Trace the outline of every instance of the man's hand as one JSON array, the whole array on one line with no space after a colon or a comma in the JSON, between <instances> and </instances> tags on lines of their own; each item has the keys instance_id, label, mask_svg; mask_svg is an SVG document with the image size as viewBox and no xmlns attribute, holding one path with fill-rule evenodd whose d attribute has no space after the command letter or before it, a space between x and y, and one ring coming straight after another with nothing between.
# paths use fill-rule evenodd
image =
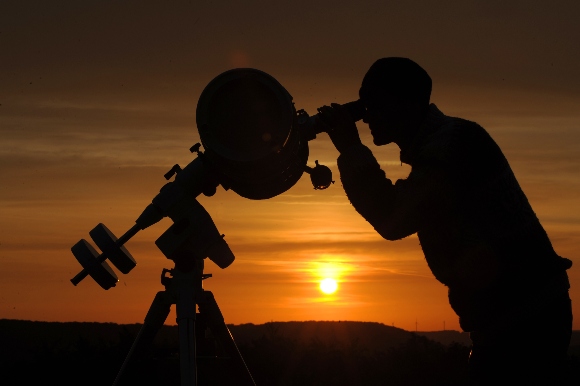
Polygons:
<instances>
[{"instance_id":1,"label":"man's hand","mask_svg":"<svg viewBox=\"0 0 580 386\"><path fill-rule=\"evenodd\" d=\"M328 134L337 150L342 153L351 146L362 143L354 120L350 116L347 110L340 105L334 103L329 106L324 106L318 109L320 120L326 128L325 130Z\"/></svg>"}]
</instances>

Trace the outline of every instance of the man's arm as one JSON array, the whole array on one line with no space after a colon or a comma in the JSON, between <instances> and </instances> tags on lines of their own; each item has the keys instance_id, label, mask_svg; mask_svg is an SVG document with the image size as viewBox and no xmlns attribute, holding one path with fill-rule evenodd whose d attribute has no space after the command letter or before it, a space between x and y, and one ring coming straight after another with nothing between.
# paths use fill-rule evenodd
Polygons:
<instances>
[{"instance_id":1,"label":"man's arm","mask_svg":"<svg viewBox=\"0 0 580 386\"><path fill-rule=\"evenodd\" d=\"M355 208L375 229L384 238L390 240L401 239L419 231L421 218L425 215L425 204L427 199L432 199L437 188L436 173L419 167L414 167L408 178L404 180L398 180L395 185L385 175L372 153L360 140L356 126L346 110L339 105L333 104L329 107L324 106L319 109L319 116L327 128L327 132L336 148L341 154L337 160L343 186L350 201Z\"/></svg>"},{"instance_id":2,"label":"man's arm","mask_svg":"<svg viewBox=\"0 0 580 386\"><path fill-rule=\"evenodd\" d=\"M407 179L397 181L395 185L386 176L370 150L362 144L357 144L345 150L338 158L338 165L343 186L350 201L355 208L375 229L384 238L390 240L398 240L417 232L420 228L422 215L425 210L426 200L430 198L436 185L433 176L420 168L414 168Z\"/></svg>"}]
</instances>

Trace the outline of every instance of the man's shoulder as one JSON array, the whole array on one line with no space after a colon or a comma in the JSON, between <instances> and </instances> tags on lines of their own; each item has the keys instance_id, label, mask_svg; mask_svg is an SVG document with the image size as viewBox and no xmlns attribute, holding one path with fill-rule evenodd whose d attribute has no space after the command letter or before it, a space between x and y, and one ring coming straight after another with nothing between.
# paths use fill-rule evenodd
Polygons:
<instances>
[{"instance_id":1,"label":"man's shoulder","mask_svg":"<svg viewBox=\"0 0 580 386\"><path fill-rule=\"evenodd\" d=\"M450 116L444 116L441 122L440 126L431 131L425 138L419 153L422 160L427 160L443 162L457 162L461 160L466 160L471 157L470 155L501 152L495 142L488 133L482 126L475 122L462 118Z\"/></svg>"},{"instance_id":2,"label":"man's shoulder","mask_svg":"<svg viewBox=\"0 0 580 386\"><path fill-rule=\"evenodd\" d=\"M433 131L432 136L432 141L455 141L462 140L467 141L485 137L486 138L490 137L487 131L478 123L462 118L450 116L445 116L438 130Z\"/></svg>"}]
</instances>

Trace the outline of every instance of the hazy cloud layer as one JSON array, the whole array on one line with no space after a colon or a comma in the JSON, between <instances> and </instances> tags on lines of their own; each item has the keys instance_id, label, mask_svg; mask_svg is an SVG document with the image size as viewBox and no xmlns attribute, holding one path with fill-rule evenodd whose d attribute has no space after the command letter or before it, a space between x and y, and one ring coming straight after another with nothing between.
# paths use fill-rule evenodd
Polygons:
<instances>
[{"instance_id":1,"label":"hazy cloud layer","mask_svg":"<svg viewBox=\"0 0 580 386\"><path fill-rule=\"evenodd\" d=\"M169 264L152 243L171 224L167 220L139 235L127 245L139 258L139 267L107 294L88 281L75 289L68 281L79 267L68 249L101 220L120 236L165 183L162 175L176 162L183 166L194 158L187 149L200 139L195 128L195 109L200 92L214 76L233 67L254 67L272 74L290 91L297 106L313 113L319 105L355 100L363 74L376 59L386 56L409 56L427 69L434 81L433 100L445 113L480 122L499 143L558 252L580 264L580 184L576 175L580 167L580 52L578 48L580 5L577 1L374 1L297 1L286 7L270 1L181 1L166 3L150 1L1 1L0 5L0 294L0 317L63 320L140 321L159 285L158 272ZM313 191L307 176L285 194L267 201L250 201L220 189L213 198L200 197L239 259L224 272L207 263L220 274L210 282L230 322L306 319L352 319L382 321L413 329L416 316L436 327L444 317L452 328L453 314L446 302L445 288L431 277L415 236L393 244L382 239L351 207L342 190L336 166L337 153L324 133L310 145L310 166L316 159L332 168L336 183L325 191ZM347 266L337 299L321 298L312 273L318 261L330 257ZM371 147L390 179L405 178L410 168L399 164L397 146L373 147L367 127L359 125L362 140ZM580 275L572 271L572 297L578 299Z\"/></svg>"}]
</instances>

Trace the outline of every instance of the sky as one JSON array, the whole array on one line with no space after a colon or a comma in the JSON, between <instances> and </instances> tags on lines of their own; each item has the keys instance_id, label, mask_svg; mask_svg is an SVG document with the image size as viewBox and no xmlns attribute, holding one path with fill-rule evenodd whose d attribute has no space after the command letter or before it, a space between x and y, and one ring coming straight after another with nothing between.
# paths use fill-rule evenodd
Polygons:
<instances>
[{"instance_id":1,"label":"sky","mask_svg":"<svg viewBox=\"0 0 580 386\"><path fill-rule=\"evenodd\" d=\"M188 148L199 140L195 120L197 99L208 82L223 71L238 67L254 67L272 75L292 94L296 106L314 114L319 106L356 100L363 75L376 59L389 56L409 57L424 67L433 79L432 101L446 114L479 122L499 144L558 253L575 262L569 273L574 312L580 314L580 90L580 23L580 4L576 1L423 0L395 1L165 1L0 1L0 318L57 321L142 322L155 293L163 289L158 279L162 269L173 267L153 243L172 223L167 219L135 236L126 245L139 264L128 276L120 273L118 286L105 292L90 277L75 287L68 281L81 269L69 248L101 221L120 237L166 182L162 175L178 162L182 167L193 160ZM228 324L299 320L354 320L379 322L410 330L460 329L457 318L447 303L446 288L434 279L425 261L416 234L396 243L382 239L349 203L339 182L336 160L338 154L324 133L310 143L309 166L316 160L332 169L336 183L324 191L314 191L306 175L287 192L268 200L252 201L220 188L214 197L198 197L237 256L235 263L223 270L207 261L205 271L214 274L203 286L213 292ZM362 141L370 147L391 180L407 177L411 167L400 163L397 145L374 147L366 124L359 124ZM336 279L339 289L329 296L320 291L319 282L326 278ZM580 318L575 318L574 329L580 329ZM172 313L166 323L176 322Z\"/></svg>"}]
</instances>

